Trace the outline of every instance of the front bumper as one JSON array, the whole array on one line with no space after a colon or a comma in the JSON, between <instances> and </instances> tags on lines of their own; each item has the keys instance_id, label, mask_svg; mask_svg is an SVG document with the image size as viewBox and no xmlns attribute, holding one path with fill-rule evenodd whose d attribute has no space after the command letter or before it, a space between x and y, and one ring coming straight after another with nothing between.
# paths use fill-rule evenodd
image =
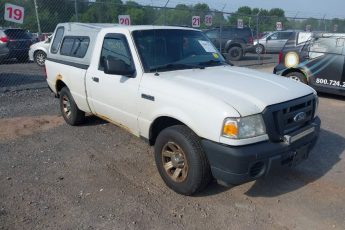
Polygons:
<instances>
[{"instance_id":1,"label":"front bumper","mask_svg":"<svg viewBox=\"0 0 345 230\"><path fill-rule=\"evenodd\" d=\"M314 147L319 135L321 122L318 116L309 127L315 127L315 131L305 136L290 144L283 142L271 142L269 141L257 143L250 145L234 147L217 143L207 140L202 140L202 145L210 163L213 176L224 184L231 184L236 185L255 180L269 173L272 169L286 165L287 166L295 166L303 160L307 158L311 149Z\"/></svg>"},{"instance_id":2,"label":"front bumper","mask_svg":"<svg viewBox=\"0 0 345 230\"><path fill-rule=\"evenodd\" d=\"M274 67L273 72L273 74L280 75L282 75L285 70L287 70L287 69L284 65L280 63L279 65L278 63L278 65Z\"/></svg>"},{"instance_id":3,"label":"front bumper","mask_svg":"<svg viewBox=\"0 0 345 230\"><path fill-rule=\"evenodd\" d=\"M29 60L32 61L34 61L34 50L30 49L28 52L29 56Z\"/></svg>"}]
</instances>

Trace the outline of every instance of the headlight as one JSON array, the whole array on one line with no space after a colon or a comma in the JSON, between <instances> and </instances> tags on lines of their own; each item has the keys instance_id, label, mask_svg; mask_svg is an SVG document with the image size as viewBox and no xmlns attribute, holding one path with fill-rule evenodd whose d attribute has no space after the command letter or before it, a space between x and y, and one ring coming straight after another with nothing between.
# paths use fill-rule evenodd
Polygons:
<instances>
[{"instance_id":1,"label":"headlight","mask_svg":"<svg viewBox=\"0 0 345 230\"><path fill-rule=\"evenodd\" d=\"M254 137L259 136L266 134L266 130L264 122L262 117L260 113L256 115L248 116L249 117L235 118L226 118L224 122L222 133L222 136L233 139L242 139Z\"/></svg>"}]
</instances>

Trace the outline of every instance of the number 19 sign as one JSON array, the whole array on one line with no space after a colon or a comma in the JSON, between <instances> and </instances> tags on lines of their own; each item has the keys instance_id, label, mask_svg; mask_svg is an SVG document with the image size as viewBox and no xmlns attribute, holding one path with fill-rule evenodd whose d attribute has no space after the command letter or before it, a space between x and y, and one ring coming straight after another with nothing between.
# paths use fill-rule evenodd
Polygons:
<instances>
[{"instance_id":1,"label":"number 19 sign","mask_svg":"<svg viewBox=\"0 0 345 230\"><path fill-rule=\"evenodd\" d=\"M20 6L15 5L8 3L6 3L5 6L5 10L4 19L7 21L9 21L22 24L23 23L24 15L24 8Z\"/></svg>"},{"instance_id":2,"label":"number 19 sign","mask_svg":"<svg viewBox=\"0 0 345 230\"><path fill-rule=\"evenodd\" d=\"M120 15L118 16L119 24L122 25L131 25L130 15Z\"/></svg>"}]
</instances>

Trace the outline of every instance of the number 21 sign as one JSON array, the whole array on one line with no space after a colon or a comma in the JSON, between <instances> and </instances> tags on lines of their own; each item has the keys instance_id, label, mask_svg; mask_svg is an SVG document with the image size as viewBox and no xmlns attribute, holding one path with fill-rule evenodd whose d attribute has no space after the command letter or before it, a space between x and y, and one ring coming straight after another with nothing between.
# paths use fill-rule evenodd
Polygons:
<instances>
[{"instance_id":1,"label":"number 21 sign","mask_svg":"<svg viewBox=\"0 0 345 230\"><path fill-rule=\"evenodd\" d=\"M22 24L23 23L24 15L24 8L20 6L15 5L8 3L6 3L5 6L5 10L4 19L7 21L9 21Z\"/></svg>"},{"instance_id":2,"label":"number 21 sign","mask_svg":"<svg viewBox=\"0 0 345 230\"><path fill-rule=\"evenodd\" d=\"M193 16L192 19L192 27L200 27L200 16Z\"/></svg>"}]
</instances>

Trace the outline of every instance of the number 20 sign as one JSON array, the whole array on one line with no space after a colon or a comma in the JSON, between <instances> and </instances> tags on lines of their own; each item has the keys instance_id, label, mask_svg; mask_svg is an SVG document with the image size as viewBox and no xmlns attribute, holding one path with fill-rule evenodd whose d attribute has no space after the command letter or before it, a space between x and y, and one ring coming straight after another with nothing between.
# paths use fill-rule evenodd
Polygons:
<instances>
[{"instance_id":1,"label":"number 20 sign","mask_svg":"<svg viewBox=\"0 0 345 230\"><path fill-rule=\"evenodd\" d=\"M122 25L129 25L131 24L130 15L120 15L118 16L119 22L119 24Z\"/></svg>"},{"instance_id":2,"label":"number 20 sign","mask_svg":"<svg viewBox=\"0 0 345 230\"><path fill-rule=\"evenodd\" d=\"M7 21L9 21L22 24L23 23L24 15L24 8L20 6L15 5L7 3L5 5L5 10L4 19Z\"/></svg>"}]
</instances>

